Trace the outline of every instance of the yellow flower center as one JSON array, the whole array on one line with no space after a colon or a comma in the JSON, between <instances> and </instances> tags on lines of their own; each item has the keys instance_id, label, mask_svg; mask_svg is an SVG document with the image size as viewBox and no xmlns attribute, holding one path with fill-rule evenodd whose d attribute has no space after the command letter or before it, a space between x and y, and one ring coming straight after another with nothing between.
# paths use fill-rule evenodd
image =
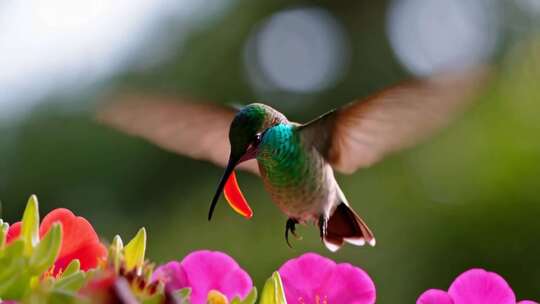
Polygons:
<instances>
[{"instance_id":1,"label":"yellow flower center","mask_svg":"<svg viewBox=\"0 0 540 304\"><path fill-rule=\"evenodd\" d=\"M214 290L212 290L208 293L207 300L207 304L227 304L229 303L227 297L223 294L218 291Z\"/></svg>"}]
</instances>

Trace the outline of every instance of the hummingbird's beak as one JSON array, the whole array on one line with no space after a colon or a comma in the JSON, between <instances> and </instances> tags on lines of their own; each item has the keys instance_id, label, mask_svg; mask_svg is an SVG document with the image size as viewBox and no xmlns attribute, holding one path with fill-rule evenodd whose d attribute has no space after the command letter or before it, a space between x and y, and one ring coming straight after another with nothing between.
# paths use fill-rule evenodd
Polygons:
<instances>
[{"instance_id":1,"label":"hummingbird's beak","mask_svg":"<svg viewBox=\"0 0 540 304\"><path fill-rule=\"evenodd\" d=\"M245 160L246 160L244 156L238 160L231 156L224 173L220 181L216 192L212 200L208 216L208 220L211 220L213 212L222 192L223 192L225 197L232 209L241 215L249 219L253 216L253 213L241 191L237 181L234 169L236 165Z\"/></svg>"}]
</instances>

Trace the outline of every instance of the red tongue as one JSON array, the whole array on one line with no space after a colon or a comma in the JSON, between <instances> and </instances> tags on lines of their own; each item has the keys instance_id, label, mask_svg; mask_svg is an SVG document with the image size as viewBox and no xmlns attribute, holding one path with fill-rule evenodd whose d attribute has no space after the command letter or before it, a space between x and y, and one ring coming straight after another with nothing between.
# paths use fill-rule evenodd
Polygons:
<instances>
[{"instance_id":1,"label":"red tongue","mask_svg":"<svg viewBox=\"0 0 540 304\"><path fill-rule=\"evenodd\" d=\"M249 219L253 216L253 212L248 204L241 191L238 184L235 171L234 170L229 177L225 185L224 190L224 195L229 204L232 208L234 210L241 215Z\"/></svg>"}]
</instances>

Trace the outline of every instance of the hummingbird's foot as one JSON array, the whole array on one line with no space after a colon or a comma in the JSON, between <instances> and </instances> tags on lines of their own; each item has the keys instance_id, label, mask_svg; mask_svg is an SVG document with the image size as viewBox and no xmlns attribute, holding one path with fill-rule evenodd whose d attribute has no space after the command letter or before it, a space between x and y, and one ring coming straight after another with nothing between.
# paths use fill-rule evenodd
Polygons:
<instances>
[{"instance_id":1,"label":"hummingbird's foot","mask_svg":"<svg viewBox=\"0 0 540 304\"><path fill-rule=\"evenodd\" d=\"M324 215L320 215L318 224L319 226L320 231L320 235L321 239L323 239L327 232L328 221L326 217Z\"/></svg>"},{"instance_id":2,"label":"hummingbird's foot","mask_svg":"<svg viewBox=\"0 0 540 304\"><path fill-rule=\"evenodd\" d=\"M293 236L297 239L301 239L301 237L296 234L296 224L298 224L298 220L297 220L293 218L289 218L286 223L285 238L287 243L290 248L292 248L292 247L289 241L288 235L289 231L290 231Z\"/></svg>"}]
</instances>

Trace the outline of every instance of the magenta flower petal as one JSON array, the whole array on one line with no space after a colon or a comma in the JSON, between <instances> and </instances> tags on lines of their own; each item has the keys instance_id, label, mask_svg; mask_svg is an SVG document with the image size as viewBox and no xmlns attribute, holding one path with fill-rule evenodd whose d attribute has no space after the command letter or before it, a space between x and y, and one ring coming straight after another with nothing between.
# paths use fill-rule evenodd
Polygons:
<instances>
[{"instance_id":1,"label":"magenta flower petal","mask_svg":"<svg viewBox=\"0 0 540 304\"><path fill-rule=\"evenodd\" d=\"M278 271L282 279L285 290L287 301L291 303L296 303L301 297L307 303L315 302L315 294L320 291L320 287L331 277L334 268L336 264L332 261L312 253L307 253L297 258L287 261Z\"/></svg>"},{"instance_id":2,"label":"magenta flower petal","mask_svg":"<svg viewBox=\"0 0 540 304\"><path fill-rule=\"evenodd\" d=\"M334 300L330 303L375 303L375 287L373 282L366 272L347 263L339 264L334 268L333 276L322 286L322 289L327 291L328 298ZM336 288L337 285L341 288Z\"/></svg>"},{"instance_id":3,"label":"magenta flower petal","mask_svg":"<svg viewBox=\"0 0 540 304\"><path fill-rule=\"evenodd\" d=\"M430 289L426 291L417 299L417 304L454 304L453 300L451 298L448 294L447 292L441 290L435 289Z\"/></svg>"},{"instance_id":4,"label":"magenta flower petal","mask_svg":"<svg viewBox=\"0 0 540 304\"><path fill-rule=\"evenodd\" d=\"M375 287L373 282L366 272L361 269L348 264L337 264L331 260L313 253L307 253L297 258L287 261L279 270L283 283L287 302L292 304L297 303L351 303L356 304L375 303Z\"/></svg>"},{"instance_id":5,"label":"magenta flower petal","mask_svg":"<svg viewBox=\"0 0 540 304\"><path fill-rule=\"evenodd\" d=\"M451 285L448 292L432 289L425 292L417 299L417 304L481 304L485 303L496 304L516 304L515 295L513 291L505 280L499 275L495 273L486 271L482 269L470 269L457 277ZM516 303L519 304L539 304L533 301L526 300Z\"/></svg>"},{"instance_id":6,"label":"magenta flower petal","mask_svg":"<svg viewBox=\"0 0 540 304\"><path fill-rule=\"evenodd\" d=\"M237 296L244 299L251 290L253 285L250 277L232 258L225 254L220 252L204 251L195 251L184 258L181 263L175 262L170 262L157 268L153 275L153 280L160 279L165 282L168 289L175 290L187 287L192 289L190 298L192 304L205 304L207 299L208 293L212 290L216 290L223 294L230 300Z\"/></svg>"},{"instance_id":7,"label":"magenta flower petal","mask_svg":"<svg viewBox=\"0 0 540 304\"><path fill-rule=\"evenodd\" d=\"M155 270L153 274L152 281L159 280L166 283L166 288L172 291L181 289L186 287L187 278L181 266L181 263L176 261L172 261L164 265L160 266Z\"/></svg>"},{"instance_id":8,"label":"magenta flower petal","mask_svg":"<svg viewBox=\"0 0 540 304\"><path fill-rule=\"evenodd\" d=\"M480 304L484 303L497 304L516 304L516 299L514 293L508 284L502 277L495 273L486 271L482 269L472 269L463 273L454 280L449 289L448 293L453 300L455 304Z\"/></svg>"}]
</instances>

